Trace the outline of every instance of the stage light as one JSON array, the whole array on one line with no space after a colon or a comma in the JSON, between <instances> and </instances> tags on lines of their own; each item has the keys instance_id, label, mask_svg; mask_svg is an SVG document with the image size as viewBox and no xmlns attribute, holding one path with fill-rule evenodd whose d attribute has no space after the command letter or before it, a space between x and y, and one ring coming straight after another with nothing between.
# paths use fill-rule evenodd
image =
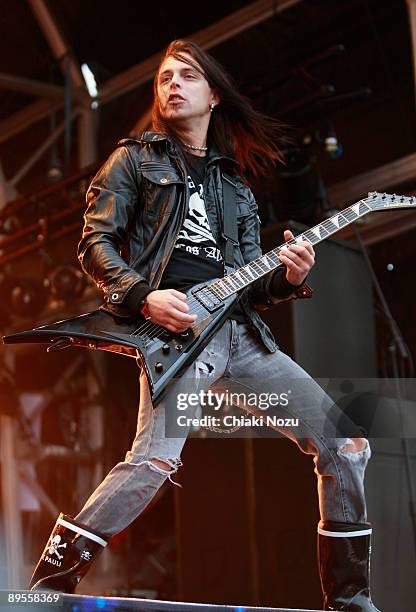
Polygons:
<instances>
[{"instance_id":1,"label":"stage light","mask_svg":"<svg viewBox=\"0 0 416 612\"><path fill-rule=\"evenodd\" d=\"M55 164L51 164L51 165L48 169L47 173L47 177L48 183L53 183L57 182L63 178L63 174L62 169L59 164L59 163Z\"/></svg>"},{"instance_id":2,"label":"stage light","mask_svg":"<svg viewBox=\"0 0 416 612\"><path fill-rule=\"evenodd\" d=\"M87 63L83 63L81 66L81 69L88 92L91 98L97 98L98 94L97 84L93 73Z\"/></svg>"},{"instance_id":3,"label":"stage light","mask_svg":"<svg viewBox=\"0 0 416 612\"><path fill-rule=\"evenodd\" d=\"M323 126L319 127L315 132L314 136L316 142L323 146L326 153L329 158L334 160L342 158L343 152L343 146L340 142L336 133L334 126L330 123L326 122ZM309 136L310 140L308 144L312 143L312 139L308 134L307 137ZM304 142L306 144L305 139Z\"/></svg>"},{"instance_id":4,"label":"stage light","mask_svg":"<svg viewBox=\"0 0 416 612\"><path fill-rule=\"evenodd\" d=\"M331 131L324 139L325 150L328 155L331 159L338 159L342 157L343 153L343 147L341 143L339 143L337 136L334 131Z\"/></svg>"}]
</instances>

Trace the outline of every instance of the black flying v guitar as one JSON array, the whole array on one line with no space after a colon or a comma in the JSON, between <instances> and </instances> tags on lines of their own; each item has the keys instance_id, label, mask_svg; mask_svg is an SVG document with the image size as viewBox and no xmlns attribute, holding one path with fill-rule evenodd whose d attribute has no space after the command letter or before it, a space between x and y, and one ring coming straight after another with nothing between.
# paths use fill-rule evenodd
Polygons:
<instances>
[{"instance_id":1,"label":"black flying v guitar","mask_svg":"<svg viewBox=\"0 0 416 612\"><path fill-rule=\"evenodd\" d=\"M214 334L220 328L237 299L238 292L269 272L282 265L278 254L290 244L303 240L315 245L370 212L375 211L416 207L416 197L408 197L371 192L368 196L301 234L292 240L274 249L222 278L199 284L186 291L189 314L198 314L195 323L183 333L173 333L158 325L146 320L138 314L127 318L117 317L101 309L80 316L3 337L4 343L49 343L48 351L77 346L114 352L139 359L146 373L154 403L158 400L170 380L195 360Z\"/></svg>"}]
</instances>

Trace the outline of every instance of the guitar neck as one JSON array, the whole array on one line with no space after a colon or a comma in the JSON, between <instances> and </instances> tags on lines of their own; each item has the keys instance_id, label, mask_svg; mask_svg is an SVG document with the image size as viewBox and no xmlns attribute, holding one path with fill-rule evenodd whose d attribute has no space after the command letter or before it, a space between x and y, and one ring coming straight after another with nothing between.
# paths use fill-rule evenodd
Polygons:
<instances>
[{"instance_id":1,"label":"guitar neck","mask_svg":"<svg viewBox=\"0 0 416 612\"><path fill-rule=\"evenodd\" d=\"M381 208L379 202L383 197L375 193L367 198L359 201L309 229L295 238L277 247L235 271L212 283L209 287L219 299L224 299L239 291L274 270L283 265L279 256L281 251L286 249L288 245L303 241L309 242L311 245L315 245L329 237L371 211Z\"/></svg>"}]
</instances>

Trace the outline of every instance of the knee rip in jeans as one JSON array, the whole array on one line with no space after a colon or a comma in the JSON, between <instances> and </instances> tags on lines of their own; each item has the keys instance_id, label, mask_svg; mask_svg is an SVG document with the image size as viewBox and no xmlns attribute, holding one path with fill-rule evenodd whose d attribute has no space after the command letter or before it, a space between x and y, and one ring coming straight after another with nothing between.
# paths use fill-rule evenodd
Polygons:
<instances>
[{"instance_id":1,"label":"knee rip in jeans","mask_svg":"<svg viewBox=\"0 0 416 612\"><path fill-rule=\"evenodd\" d=\"M167 475L168 479L175 485L182 488L182 485L172 480L172 474L176 473L179 467L183 465L182 461L178 458L170 458L164 459L157 457L155 457L149 460L144 460L134 465L137 466L146 464L151 470L163 475Z\"/></svg>"},{"instance_id":2,"label":"knee rip in jeans","mask_svg":"<svg viewBox=\"0 0 416 612\"><path fill-rule=\"evenodd\" d=\"M337 450L338 454L348 458L351 462L358 462L364 458L369 459L371 455L371 452L368 440L364 438L347 438L345 444Z\"/></svg>"},{"instance_id":3,"label":"knee rip in jeans","mask_svg":"<svg viewBox=\"0 0 416 612\"><path fill-rule=\"evenodd\" d=\"M205 376L212 376L215 371L215 367L212 362L206 361L197 360L195 363L195 373L196 379L199 379L202 372ZM207 351L209 357L214 358L215 354L213 350L209 349Z\"/></svg>"}]
</instances>

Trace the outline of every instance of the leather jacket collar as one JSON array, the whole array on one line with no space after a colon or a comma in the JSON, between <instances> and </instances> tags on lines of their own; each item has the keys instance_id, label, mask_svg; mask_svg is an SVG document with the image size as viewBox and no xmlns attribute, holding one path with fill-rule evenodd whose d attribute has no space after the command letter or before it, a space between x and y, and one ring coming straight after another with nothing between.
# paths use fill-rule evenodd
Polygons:
<instances>
[{"instance_id":1,"label":"leather jacket collar","mask_svg":"<svg viewBox=\"0 0 416 612\"><path fill-rule=\"evenodd\" d=\"M166 142L167 153L173 156L177 156L178 154L175 144L170 137L163 133L155 131L144 131L138 139L133 135L129 138L120 140L117 144L120 146L130 142L145 143ZM208 158L207 165L210 165L216 162L234 165L234 171L237 171L241 167L235 158L222 154L213 146L211 146L208 151Z\"/></svg>"}]
</instances>

